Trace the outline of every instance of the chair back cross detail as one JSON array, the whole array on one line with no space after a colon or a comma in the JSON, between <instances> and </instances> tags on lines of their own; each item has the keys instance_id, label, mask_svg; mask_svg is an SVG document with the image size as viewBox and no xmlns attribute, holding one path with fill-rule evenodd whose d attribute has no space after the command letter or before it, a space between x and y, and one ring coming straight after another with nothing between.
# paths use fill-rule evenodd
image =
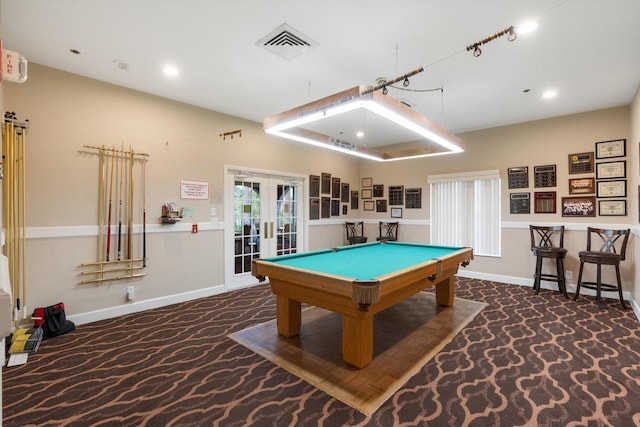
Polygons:
<instances>
[{"instance_id":1,"label":"chair back cross detail","mask_svg":"<svg viewBox=\"0 0 640 427\"><path fill-rule=\"evenodd\" d=\"M347 239L350 245L362 243L367 243L367 237L363 235L364 221L358 221L356 222L345 222L346 231Z\"/></svg>"},{"instance_id":2,"label":"chair back cross detail","mask_svg":"<svg viewBox=\"0 0 640 427\"><path fill-rule=\"evenodd\" d=\"M619 252L621 257L620 261L625 259L626 248L628 239L628 233L624 230L611 230L590 228L590 232L588 233L587 244L587 251L591 251L591 235L594 234L598 235L602 241L602 245L598 251L602 252L617 254L616 246L618 239L623 238L623 240L620 245Z\"/></svg>"},{"instance_id":3,"label":"chair back cross detail","mask_svg":"<svg viewBox=\"0 0 640 427\"><path fill-rule=\"evenodd\" d=\"M564 226L543 227L537 226L530 226L531 236L531 248L538 247L554 247L553 241L556 237L558 241L555 247L564 248Z\"/></svg>"},{"instance_id":4,"label":"chair back cross detail","mask_svg":"<svg viewBox=\"0 0 640 427\"><path fill-rule=\"evenodd\" d=\"M399 222L392 222L381 221L379 224L379 236L376 240L383 241L381 240L388 241L397 241L397 237Z\"/></svg>"}]
</instances>

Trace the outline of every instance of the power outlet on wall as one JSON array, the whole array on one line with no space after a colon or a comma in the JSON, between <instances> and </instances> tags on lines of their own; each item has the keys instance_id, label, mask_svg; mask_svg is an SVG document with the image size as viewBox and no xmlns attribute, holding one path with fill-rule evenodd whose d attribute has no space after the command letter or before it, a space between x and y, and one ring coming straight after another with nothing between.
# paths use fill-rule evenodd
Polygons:
<instances>
[{"instance_id":1,"label":"power outlet on wall","mask_svg":"<svg viewBox=\"0 0 640 427\"><path fill-rule=\"evenodd\" d=\"M134 300L135 296L135 293L134 286L128 286L126 289L126 296L128 301L130 301Z\"/></svg>"}]
</instances>

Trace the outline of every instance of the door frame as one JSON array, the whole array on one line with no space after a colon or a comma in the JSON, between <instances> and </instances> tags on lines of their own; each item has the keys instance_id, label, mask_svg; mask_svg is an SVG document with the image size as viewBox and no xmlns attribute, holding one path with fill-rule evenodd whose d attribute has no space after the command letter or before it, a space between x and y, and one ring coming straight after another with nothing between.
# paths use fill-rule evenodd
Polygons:
<instances>
[{"instance_id":1,"label":"door frame","mask_svg":"<svg viewBox=\"0 0 640 427\"><path fill-rule=\"evenodd\" d=\"M308 181L308 175L279 171L260 169L231 165L224 165L223 190L224 222L223 262L225 291L229 291L254 286L260 283L257 279L248 277L239 285L234 283L234 271L229 267L233 265L235 235L234 234L233 202L235 177L240 174L252 177L283 179L298 183L297 204L299 210L298 215L301 223L297 243L298 252L308 252L308 221L307 217L308 207L307 187Z\"/></svg>"}]
</instances>

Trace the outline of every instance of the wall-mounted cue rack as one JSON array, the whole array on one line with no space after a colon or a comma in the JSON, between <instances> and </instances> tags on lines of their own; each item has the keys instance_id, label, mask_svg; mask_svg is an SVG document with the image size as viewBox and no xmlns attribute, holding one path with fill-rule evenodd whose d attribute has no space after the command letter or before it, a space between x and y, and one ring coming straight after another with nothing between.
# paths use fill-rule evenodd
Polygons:
<instances>
[{"instance_id":1,"label":"wall-mounted cue rack","mask_svg":"<svg viewBox=\"0 0 640 427\"><path fill-rule=\"evenodd\" d=\"M26 281L25 254L26 242L25 238L26 224L26 157L25 153L26 137L30 124L28 120L18 121L14 112L5 112L3 128L4 143L2 149L3 160L0 169L0 177L2 181L2 203L5 233L4 253L7 257L8 277L12 292L12 306L15 311L13 318L17 325L20 319L25 319L28 314L26 304Z\"/></svg>"},{"instance_id":2,"label":"wall-mounted cue rack","mask_svg":"<svg viewBox=\"0 0 640 427\"><path fill-rule=\"evenodd\" d=\"M148 154L135 152L130 146L127 150L122 143L120 148L100 146L83 146L98 157L98 236L96 261L80 264L83 268L88 267L80 273L87 279L81 280L80 284L99 283L109 281L129 280L147 275L139 271L146 267L146 164L148 160ZM142 223L142 240L136 252L134 246L134 221L137 217Z\"/></svg>"}]
</instances>

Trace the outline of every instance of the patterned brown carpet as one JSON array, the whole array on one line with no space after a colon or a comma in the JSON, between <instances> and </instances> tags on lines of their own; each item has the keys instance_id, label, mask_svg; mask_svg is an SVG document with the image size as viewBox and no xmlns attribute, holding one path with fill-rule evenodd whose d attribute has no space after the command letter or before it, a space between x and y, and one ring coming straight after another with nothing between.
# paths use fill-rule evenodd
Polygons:
<instances>
[{"instance_id":1,"label":"patterned brown carpet","mask_svg":"<svg viewBox=\"0 0 640 427\"><path fill-rule=\"evenodd\" d=\"M640 323L631 310L622 310L617 300L606 300L603 310L598 310L593 299L585 296L574 302L546 289L536 297L530 288L468 279L457 279L456 296L488 304L473 321L374 413L367 417L226 337L232 333L275 317L275 303L267 285L80 326L73 333L45 341L26 365L3 369L4 426L410 426L639 426L640 418Z\"/></svg>"}]
</instances>

